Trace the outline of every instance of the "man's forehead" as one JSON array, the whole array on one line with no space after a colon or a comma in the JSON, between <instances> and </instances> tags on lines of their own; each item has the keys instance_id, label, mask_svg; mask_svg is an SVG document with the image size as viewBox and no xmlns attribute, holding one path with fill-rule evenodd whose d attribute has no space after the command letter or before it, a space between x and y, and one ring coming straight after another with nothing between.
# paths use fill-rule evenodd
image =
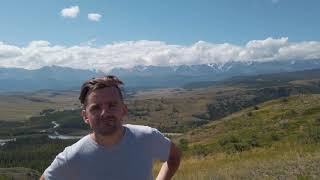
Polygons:
<instances>
[{"instance_id":1,"label":"man's forehead","mask_svg":"<svg viewBox=\"0 0 320 180\"><path fill-rule=\"evenodd\" d=\"M93 99L98 99L103 97L103 99L107 98L108 99L121 99L119 92L119 90L115 87L106 87L98 89L92 91L88 96L88 99L95 98Z\"/></svg>"}]
</instances>

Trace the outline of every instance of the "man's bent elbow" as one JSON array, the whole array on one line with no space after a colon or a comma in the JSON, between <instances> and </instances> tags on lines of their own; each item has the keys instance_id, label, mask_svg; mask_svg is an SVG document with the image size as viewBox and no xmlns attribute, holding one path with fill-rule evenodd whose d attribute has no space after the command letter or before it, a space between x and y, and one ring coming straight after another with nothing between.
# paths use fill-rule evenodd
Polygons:
<instances>
[{"instance_id":1,"label":"man's bent elbow","mask_svg":"<svg viewBox=\"0 0 320 180\"><path fill-rule=\"evenodd\" d=\"M44 176L42 175L39 180L45 180Z\"/></svg>"},{"instance_id":2,"label":"man's bent elbow","mask_svg":"<svg viewBox=\"0 0 320 180\"><path fill-rule=\"evenodd\" d=\"M174 143L172 143L171 146L170 151L170 155L168 161L167 160L168 168L178 169L177 168L179 167L181 159L182 154L180 150L176 147Z\"/></svg>"}]
</instances>

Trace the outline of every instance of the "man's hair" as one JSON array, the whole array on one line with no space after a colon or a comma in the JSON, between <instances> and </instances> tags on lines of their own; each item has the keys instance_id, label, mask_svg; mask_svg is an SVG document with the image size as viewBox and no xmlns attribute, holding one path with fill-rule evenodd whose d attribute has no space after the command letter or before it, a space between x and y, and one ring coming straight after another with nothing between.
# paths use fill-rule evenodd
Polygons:
<instances>
[{"instance_id":1,"label":"man's hair","mask_svg":"<svg viewBox=\"0 0 320 180\"><path fill-rule=\"evenodd\" d=\"M86 101L87 97L91 92L95 90L100 89L107 87L114 87L117 89L121 99L122 102L123 100L123 95L121 90L119 86L122 85L123 85L123 83L120 79L115 76L111 75L106 76L93 78L84 82L81 88L79 99L81 103L83 106L84 108L86 105Z\"/></svg>"}]
</instances>

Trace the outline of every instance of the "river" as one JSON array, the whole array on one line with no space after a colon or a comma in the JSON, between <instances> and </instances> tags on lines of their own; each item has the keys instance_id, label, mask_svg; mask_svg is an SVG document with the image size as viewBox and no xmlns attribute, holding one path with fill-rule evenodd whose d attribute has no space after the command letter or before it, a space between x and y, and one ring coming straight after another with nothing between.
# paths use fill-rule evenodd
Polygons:
<instances>
[{"instance_id":1,"label":"river","mask_svg":"<svg viewBox=\"0 0 320 180\"><path fill-rule=\"evenodd\" d=\"M7 142L10 142L14 141L12 142L16 141L16 138L13 138L9 139L0 139L0 146L4 146Z\"/></svg>"},{"instance_id":2,"label":"river","mask_svg":"<svg viewBox=\"0 0 320 180\"><path fill-rule=\"evenodd\" d=\"M62 135L58 133L55 129L56 129L61 125L59 124L55 121L50 122L54 125L53 129L55 130L53 134L49 134L48 137L51 139L64 139L62 140L71 139L80 139L84 136L74 136Z\"/></svg>"}]
</instances>

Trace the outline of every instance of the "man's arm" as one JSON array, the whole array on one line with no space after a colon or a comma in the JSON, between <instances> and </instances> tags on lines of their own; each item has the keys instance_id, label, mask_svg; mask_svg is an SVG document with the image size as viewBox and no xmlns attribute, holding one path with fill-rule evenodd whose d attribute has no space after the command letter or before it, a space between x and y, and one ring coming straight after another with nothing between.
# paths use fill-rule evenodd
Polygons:
<instances>
[{"instance_id":1,"label":"man's arm","mask_svg":"<svg viewBox=\"0 0 320 180\"><path fill-rule=\"evenodd\" d=\"M170 152L168 160L164 163L163 164L157 177L156 180L170 180L173 176L177 170L180 164L181 154L180 150L175 146L175 144L171 142Z\"/></svg>"},{"instance_id":2,"label":"man's arm","mask_svg":"<svg viewBox=\"0 0 320 180\"><path fill-rule=\"evenodd\" d=\"M39 180L45 180L44 175L42 175Z\"/></svg>"}]
</instances>

